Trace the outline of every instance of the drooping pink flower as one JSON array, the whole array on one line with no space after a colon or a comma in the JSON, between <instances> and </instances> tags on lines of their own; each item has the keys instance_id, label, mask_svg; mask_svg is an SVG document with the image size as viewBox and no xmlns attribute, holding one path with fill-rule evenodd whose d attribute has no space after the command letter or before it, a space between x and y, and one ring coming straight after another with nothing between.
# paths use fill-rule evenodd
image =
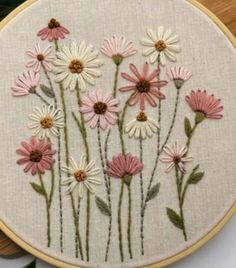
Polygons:
<instances>
[{"instance_id":1,"label":"drooping pink flower","mask_svg":"<svg viewBox=\"0 0 236 268\"><path fill-rule=\"evenodd\" d=\"M117 118L117 114L120 110L118 106L119 102L119 100L113 98L111 93L104 93L100 90L94 90L96 91L91 91L86 95L83 96L82 101L82 106L80 110L84 115L85 120L89 125L91 128L95 128L99 125L104 131L109 124L114 125L116 124Z\"/></svg>"},{"instance_id":2,"label":"drooping pink flower","mask_svg":"<svg viewBox=\"0 0 236 268\"><path fill-rule=\"evenodd\" d=\"M175 167L179 167L177 168L182 172L186 172L185 168L185 164L192 161L194 159L190 156L186 156L186 154L188 150L186 146L180 147L179 147L177 142L174 143L174 144L170 146L168 145L165 146L163 150L166 155L160 158L160 161L168 164L168 167L167 167L165 172L168 173Z\"/></svg>"},{"instance_id":3,"label":"drooping pink flower","mask_svg":"<svg viewBox=\"0 0 236 268\"><path fill-rule=\"evenodd\" d=\"M17 164L21 165L25 165L24 172L28 172L31 171L31 174L34 175L41 173L41 174L45 173L45 170L51 170L52 166L54 162L53 155L57 152L54 150L52 150L52 146L51 142L49 142L43 139L44 140L36 140L33 136L30 140L30 142L22 141L21 144L22 147L16 151L21 157L17 162Z\"/></svg>"},{"instance_id":4,"label":"drooping pink flower","mask_svg":"<svg viewBox=\"0 0 236 268\"><path fill-rule=\"evenodd\" d=\"M131 56L137 53L137 50L134 48L133 43L134 42L129 41L128 42L124 36L116 37L118 36L113 36L113 37L109 39L105 39L103 45L100 51L108 57L112 58L115 63L115 64L120 65L124 58Z\"/></svg>"},{"instance_id":5,"label":"drooping pink flower","mask_svg":"<svg viewBox=\"0 0 236 268\"><path fill-rule=\"evenodd\" d=\"M206 91L204 90L199 90L195 91L192 91L190 95L186 97L186 101L194 112L202 114L204 118L213 119L220 119L224 116L221 113L223 109L223 106L221 106L221 101L220 99L216 99L214 95L208 95Z\"/></svg>"},{"instance_id":6,"label":"drooping pink flower","mask_svg":"<svg viewBox=\"0 0 236 268\"><path fill-rule=\"evenodd\" d=\"M56 19L52 18L49 22L47 27L46 27L42 29L38 32L37 36L41 37L42 40L46 40L46 39L51 42L55 40L64 39L67 33L68 34L69 34L69 30L67 29L59 23Z\"/></svg>"},{"instance_id":7,"label":"drooping pink flower","mask_svg":"<svg viewBox=\"0 0 236 268\"><path fill-rule=\"evenodd\" d=\"M142 73L139 72L134 64L130 64L130 69L132 72L134 76L130 76L129 74L125 73L121 74L123 78L133 83L127 86L118 89L122 92L126 92L133 91L133 95L129 101L129 105L132 106L139 102L140 104L140 108L141 110L145 110L145 102L147 101L152 107L156 107L157 103L155 99L161 99L161 100L165 99L165 95L160 91L160 88L166 86L168 82L163 80L157 80L157 78L159 70L155 69L149 74L149 63L144 63Z\"/></svg>"},{"instance_id":8,"label":"drooping pink flower","mask_svg":"<svg viewBox=\"0 0 236 268\"><path fill-rule=\"evenodd\" d=\"M108 167L107 174L112 177L119 178L123 178L126 176L133 176L140 172L143 169L144 165L139 161L138 157L132 156L130 152L129 154L126 155L120 154L116 156L113 156L112 161L108 161Z\"/></svg>"},{"instance_id":9,"label":"drooping pink flower","mask_svg":"<svg viewBox=\"0 0 236 268\"><path fill-rule=\"evenodd\" d=\"M32 58L26 63L26 67L28 68L32 68L34 72L39 72L42 66L43 67L47 70L45 71L51 71L52 69L52 63L54 62L55 58L55 57L53 54L53 50L52 46L48 46L44 49L41 49L40 45L37 43L34 47L34 48L35 49L29 50L25 53Z\"/></svg>"},{"instance_id":10,"label":"drooping pink flower","mask_svg":"<svg viewBox=\"0 0 236 268\"><path fill-rule=\"evenodd\" d=\"M27 71L20 75L19 75L15 82L15 84L12 88L12 95L16 97L29 95L30 94L36 93L36 87L39 85L40 75L39 73L36 73L32 71Z\"/></svg>"},{"instance_id":11,"label":"drooping pink flower","mask_svg":"<svg viewBox=\"0 0 236 268\"><path fill-rule=\"evenodd\" d=\"M192 75L191 73L192 72L187 69L183 67L179 66L173 66L167 69L167 74L170 80L174 82L177 89L180 89L183 85L185 81L189 80Z\"/></svg>"}]
</instances>

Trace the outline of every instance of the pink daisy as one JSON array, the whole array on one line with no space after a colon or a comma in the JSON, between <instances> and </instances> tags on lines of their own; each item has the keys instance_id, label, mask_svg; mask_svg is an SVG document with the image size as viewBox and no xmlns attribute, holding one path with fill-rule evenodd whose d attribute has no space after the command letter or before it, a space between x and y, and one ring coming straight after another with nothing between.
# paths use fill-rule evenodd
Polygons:
<instances>
[{"instance_id":1,"label":"pink daisy","mask_svg":"<svg viewBox=\"0 0 236 268\"><path fill-rule=\"evenodd\" d=\"M38 86L40 78L40 74L32 71L27 71L20 75L19 75L15 82L15 84L12 88L12 95L16 97L29 95L30 94L36 93L36 87Z\"/></svg>"},{"instance_id":2,"label":"pink daisy","mask_svg":"<svg viewBox=\"0 0 236 268\"><path fill-rule=\"evenodd\" d=\"M128 42L124 36L116 37L118 36L113 36L113 37L109 39L105 39L103 45L101 49L101 52L107 56L113 59L113 60L116 65L120 65L122 62L124 58L131 56L137 53L137 50L134 48L133 43L134 42L129 41Z\"/></svg>"},{"instance_id":3,"label":"pink daisy","mask_svg":"<svg viewBox=\"0 0 236 268\"><path fill-rule=\"evenodd\" d=\"M134 76L130 76L129 74L125 73L121 74L123 78L131 82L132 84L118 89L122 92L134 91L134 92L129 102L129 105L132 106L136 104L138 102L140 102L140 108L141 110L145 110L145 102L147 101L152 107L156 107L157 105L155 98L160 99L165 99L165 96L158 88L166 86L168 82L163 80L159 81L158 82L157 77L159 70L155 69L149 74L148 75L149 65L150 64L146 63L143 66L142 74L141 75L134 64L130 64L130 68Z\"/></svg>"},{"instance_id":4,"label":"pink daisy","mask_svg":"<svg viewBox=\"0 0 236 268\"><path fill-rule=\"evenodd\" d=\"M183 67L179 66L173 66L167 69L167 74L172 82L173 81L174 81L176 88L179 89L182 87L185 81L189 80L192 75L190 71L187 69Z\"/></svg>"},{"instance_id":5,"label":"pink daisy","mask_svg":"<svg viewBox=\"0 0 236 268\"><path fill-rule=\"evenodd\" d=\"M190 95L186 97L186 101L194 112L201 114L204 118L213 119L220 119L224 116L223 115L219 113L223 111L223 106L221 106L221 101L220 99L216 99L214 95L208 95L206 91L204 90L198 90L196 91L192 91Z\"/></svg>"},{"instance_id":6,"label":"pink daisy","mask_svg":"<svg viewBox=\"0 0 236 268\"><path fill-rule=\"evenodd\" d=\"M26 67L28 68L32 68L34 72L39 72L42 66L47 70L45 71L51 71L52 69L52 63L54 62L55 58L55 57L53 54L53 49L51 46L47 46L45 49L41 49L39 44L37 43L34 47L34 49L30 50L29 50L25 53L32 58L27 62Z\"/></svg>"},{"instance_id":7,"label":"pink daisy","mask_svg":"<svg viewBox=\"0 0 236 268\"><path fill-rule=\"evenodd\" d=\"M118 99L113 98L111 93L104 93L100 90L95 90L97 91L92 91L87 94L87 96L83 96L82 101L82 106L80 110L84 115L85 121L88 122L90 127L94 128L99 125L104 131L108 125L108 124L115 125L117 120L117 114L120 110L118 107L119 102Z\"/></svg>"},{"instance_id":8,"label":"pink daisy","mask_svg":"<svg viewBox=\"0 0 236 268\"><path fill-rule=\"evenodd\" d=\"M182 172L186 172L185 168L185 164L192 161L194 159L190 156L186 156L188 149L185 145L181 148L178 147L178 143L176 141L172 146L166 145L163 150L165 152L166 156L160 158L161 162L169 164L165 172L168 173L175 167L179 167L177 168Z\"/></svg>"},{"instance_id":9,"label":"pink daisy","mask_svg":"<svg viewBox=\"0 0 236 268\"><path fill-rule=\"evenodd\" d=\"M108 168L107 173L108 175L113 177L122 179L127 176L133 176L140 172L143 169L144 165L139 161L138 157L132 156L130 152L129 154L125 155L119 154L117 156L113 156L112 161L108 161Z\"/></svg>"},{"instance_id":10,"label":"pink daisy","mask_svg":"<svg viewBox=\"0 0 236 268\"><path fill-rule=\"evenodd\" d=\"M31 175L35 175L39 173L45 173L45 170L51 170L52 166L54 162L53 155L57 152L51 148L52 146L51 142L47 142L46 140L41 140L37 141L34 137L32 137L29 143L24 141L20 143L22 147L16 151L17 153L18 154L22 156L17 162L17 164L21 165L25 165L24 172L28 173L31 169Z\"/></svg>"},{"instance_id":11,"label":"pink daisy","mask_svg":"<svg viewBox=\"0 0 236 268\"><path fill-rule=\"evenodd\" d=\"M64 39L67 33L68 35L69 33L68 29L67 29L60 24L56 19L52 18L49 22L47 27L44 28L38 32L37 36L41 37L42 40L46 40L46 39L51 42L55 40L62 39Z\"/></svg>"}]
</instances>

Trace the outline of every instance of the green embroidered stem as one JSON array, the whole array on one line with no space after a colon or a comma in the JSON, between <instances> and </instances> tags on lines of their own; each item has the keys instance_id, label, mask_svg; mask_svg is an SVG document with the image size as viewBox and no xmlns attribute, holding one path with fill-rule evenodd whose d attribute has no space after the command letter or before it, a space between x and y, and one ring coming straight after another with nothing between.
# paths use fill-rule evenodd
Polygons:
<instances>
[{"instance_id":1,"label":"green embroidered stem","mask_svg":"<svg viewBox=\"0 0 236 268\"><path fill-rule=\"evenodd\" d=\"M41 101L45 103L45 104L49 106L50 104L47 100L42 97L38 92L34 92L33 94L34 94L38 97L39 97Z\"/></svg>"},{"instance_id":2,"label":"green embroidered stem","mask_svg":"<svg viewBox=\"0 0 236 268\"><path fill-rule=\"evenodd\" d=\"M109 138L111 133L111 129L109 129L107 133L107 135L105 141L104 151L105 155L106 166L108 169L108 146ZM110 190L111 193L111 179L108 175L108 182Z\"/></svg>"},{"instance_id":3,"label":"green embroidered stem","mask_svg":"<svg viewBox=\"0 0 236 268\"><path fill-rule=\"evenodd\" d=\"M111 194L108 179L106 174L104 157L103 156L101 140L100 122L101 121L98 121L97 130L97 135L99 150L100 158L103 172L105 183L106 190L107 194L107 198L108 202L109 211L112 212L111 199ZM108 232L108 236L106 248L105 259L106 263L108 260L109 249L110 245L111 237L112 219L112 213L110 213L109 219Z\"/></svg>"},{"instance_id":4,"label":"green embroidered stem","mask_svg":"<svg viewBox=\"0 0 236 268\"><path fill-rule=\"evenodd\" d=\"M77 122L78 126L81 132L81 133L83 140L86 154L86 158L87 164L89 163L90 159L89 152L89 148L87 140L87 132L85 126L84 116L83 113L80 112L80 122L78 119ZM89 190L87 190L87 216L86 235L86 257L88 262L90 260L90 256L89 252L90 250L89 245L90 227L90 209L91 203L90 205L91 200L89 199L91 199ZM80 90L77 82L76 87L76 94L79 108L81 107L82 101L81 103Z\"/></svg>"},{"instance_id":5,"label":"green embroidered stem","mask_svg":"<svg viewBox=\"0 0 236 268\"><path fill-rule=\"evenodd\" d=\"M131 215L132 209L132 204L131 189L130 185L127 185L128 191L128 205L129 203L128 208L128 227L127 232L128 242L128 246L130 258L131 259L133 258L132 251L132 246L131 235L132 219L132 213Z\"/></svg>"},{"instance_id":6,"label":"green embroidered stem","mask_svg":"<svg viewBox=\"0 0 236 268\"><path fill-rule=\"evenodd\" d=\"M167 135L165 141L162 146L161 149L161 153L163 150L163 149L168 142L174 127L176 119L178 107L180 95L180 89L177 89L177 91L175 105L172 121Z\"/></svg>"},{"instance_id":7,"label":"green embroidered stem","mask_svg":"<svg viewBox=\"0 0 236 268\"><path fill-rule=\"evenodd\" d=\"M113 98L116 98L117 94L118 79L119 73L119 65L116 65L116 69L114 81L113 94Z\"/></svg>"},{"instance_id":8,"label":"green embroidered stem","mask_svg":"<svg viewBox=\"0 0 236 268\"><path fill-rule=\"evenodd\" d=\"M119 239L119 245L121 261L122 263L124 260L123 245L122 230L121 213L122 202L124 190L124 181L122 180L121 184L121 188L120 193L118 207L118 223Z\"/></svg>"},{"instance_id":9,"label":"green embroidered stem","mask_svg":"<svg viewBox=\"0 0 236 268\"><path fill-rule=\"evenodd\" d=\"M141 254L144 255L144 216L143 212L144 200L144 192L143 177L143 173L141 169L140 176L140 185L141 203L141 207L140 214L141 218L140 229L141 247ZM143 139L141 138L139 139L140 155L140 162L143 163Z\"/></svg>"},{"instance_id":10,"label":"green embroidered stem","mask_svg":"<svg viewBox=\"0 0 236 268\"><path fill-rule=\"evenodd\" d=\"M49 207L51 207L52 200L54 192L55 177L55 174L54 169L52 166L51 175L51 188L49 198Z\"/></svg>"},{"instance_id":11,"label":"green embroidered stem","mask_svg":"<svg viewBox=\"0 0 236 268\"><path fill-rule=\"evenodd\" d=\"M47 242L48 240L47 246L50 247L51 243L51 225L50 210L50 206L48 197L46 189L43 181L42 175L43 174L39 173L39 178L41 186L42 189L44 194L46 206L47 220Z\"/></svg>"},{"instance_id":12,"label":"green embroidered stem","mask_svg":"<svg viewBox=\"0 0 236 268\"><path fill-rule=\"evenodd\" d=\"M82 261L83 260L84 260L83 252L82 247L82 243L80 234L79 230L80 222L79 223L80 219L80 203L81 199L79 196L78 200L77 215L77 224L78 228L76 229L78 229L77 233L79 245L79 249Z\"/></svg>"}]
</instances>

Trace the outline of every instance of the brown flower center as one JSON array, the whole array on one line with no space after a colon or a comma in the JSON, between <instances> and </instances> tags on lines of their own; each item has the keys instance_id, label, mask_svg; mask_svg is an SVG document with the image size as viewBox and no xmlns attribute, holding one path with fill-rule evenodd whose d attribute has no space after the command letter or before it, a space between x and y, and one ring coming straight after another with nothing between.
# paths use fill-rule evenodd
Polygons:
<instances>
[{"instance_id":1,"label":"brown flower center","mask_svg":"<svg viewBox=\"0 0 236 268\"><path fill-rule=\"evenodd\" d=\"M97 102L96 104L95 102L93 109L94 107L94 111L97 115L98 114L102 115L106 113L107 109L107 104L102 102Z\"/></svg>"},{"instance_id":2,"label":"brown flower center","mask_svg":"<svg viewBox=\"0 0 236 268\"><path fill-rule=\"evenodd\" d=\"M79 60L75 59L76 60L72 60L69 66L69 68L71 72L71 73L75 73L79 74L82 73L82 72L84 68L84 67L83 63Z\"/></svg>"},{"instance_id":3,"label":"brown flower center","mask_svg":"<svg viewBox=\"0 0 236 268\"><path fill-rule=\"evenodd\" d=\"M74 175L75 178L77 182L81 182L85 181L87 176L85 172L83 170L79 170L75 172Z\"/></svg>"},{"instance_id":4,"label":"brown flower center","mask_svg":"<svg viewBox=\"0 0 236 268\"><path fill-rule=\"evenodd\" d=\"M136 117L137 121L142 122L146 122L147 121L147 117L145 113L144 112L140 112L138 116Z\"/></svg>"},{"instance_id":5,"label":"brown flower center","mask_svg":"<svg viewBox=\"0 0 236 268\"><path fill-rule=\"evenodd\" d=\"M162 40L159 40L155 45L156 50L159 52L161 52L167 48L167 47L166 43Z\"/></svg>"},{"instance_id":6,"label":"brown flower center","mask_svg":"<svg viewBox=\"0 0 236 268\"><path fill-rule=\"evenodd\" d=\"M36 150L34 152L33 150L30 154L30 161L33 162L37 163L41 161L42 157L42 153L40 151Z\"/></svg>"},{"instance_id":7,"label":"brown flower center","mask_svg":"<svg viewBox=\"0 0 236 268\"><path fill-rule=\"evenodd\" d=\"M41 126L45 129L51 128L53 125L53 119L49 116L42 118L40 121Z\"/></svg>"},{"instance_id":8,"label":"brown flower center","mask_svg":"<svg viewBox=\"0 0 236 268\"><path fill-rule=\"evenodd\" d=\"M181 161L181 160L180 156L174 156L173 160L175 164L179 164Z\"/></svg>"},{"instance_id":9,"label":"brown flower center","mask_svg":"<svg viewBox=\"0 0 236 268\"><path fill-rule=\"evenodd\" d=\"M60 27L60 24L56 19L52 18L49 22L48 24L48 28L52 29Z\"/></svg>"},{"instance_id":10,"label":"brown flower center","mask_svg":"<svg viewBox=\"0 0 236 268\"><path fill-rule=\"evenodd\" d=\"M144 80L140 80L136 85L137 90L141 93L149 92L150 88L150 83L148 81Z\"/></svg>"},{"instance_id":11,"label":"brown flower center","mask_svg":"<svg viewBox=\"0 0 236 268\"><path fill-rule=\"evenodd\" d=\"M40 62L44 60L45 58L43 54L38 54L37 57L38 61L40 61Z\"/></svg>"}]
</instances>

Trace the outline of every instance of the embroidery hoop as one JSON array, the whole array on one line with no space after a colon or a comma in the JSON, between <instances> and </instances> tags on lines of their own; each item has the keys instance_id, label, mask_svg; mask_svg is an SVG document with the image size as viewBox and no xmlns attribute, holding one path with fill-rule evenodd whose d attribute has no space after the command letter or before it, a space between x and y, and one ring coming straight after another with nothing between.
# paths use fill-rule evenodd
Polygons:
<instances>
[{"instance_id":1,"label":"embroidery hoop","mask_svg":"<svg viewBox=\"0 0 236 268\"><path fill-rule=\"evenodd\" d=\"M190 247L175 255L159 262L158 263L147 266L149 268L159 268L167 266L176 262L193 253L208 242L210 240L217 235L226 224L236 212L236 201L225 215L205 236ZM11 239L17 244L24 249L33 255L51 264L59 267L70 268L78 268L78 266L70 265L72 264L62 262L52 257L37 250L31 246L25 241L23 240L8 227L4 222L0 220L0 229ZM227 27L223 24L219 18L214 15L214 14L201 4L194 0L185 0L197 8L205 14L216 24L229 40L233 45L236 49L236 39ZM0 23L0 30L4 28L10 21L22 11L37 1L38 0L28 0L17 8Z\"/></svg>"}]
</instances>

